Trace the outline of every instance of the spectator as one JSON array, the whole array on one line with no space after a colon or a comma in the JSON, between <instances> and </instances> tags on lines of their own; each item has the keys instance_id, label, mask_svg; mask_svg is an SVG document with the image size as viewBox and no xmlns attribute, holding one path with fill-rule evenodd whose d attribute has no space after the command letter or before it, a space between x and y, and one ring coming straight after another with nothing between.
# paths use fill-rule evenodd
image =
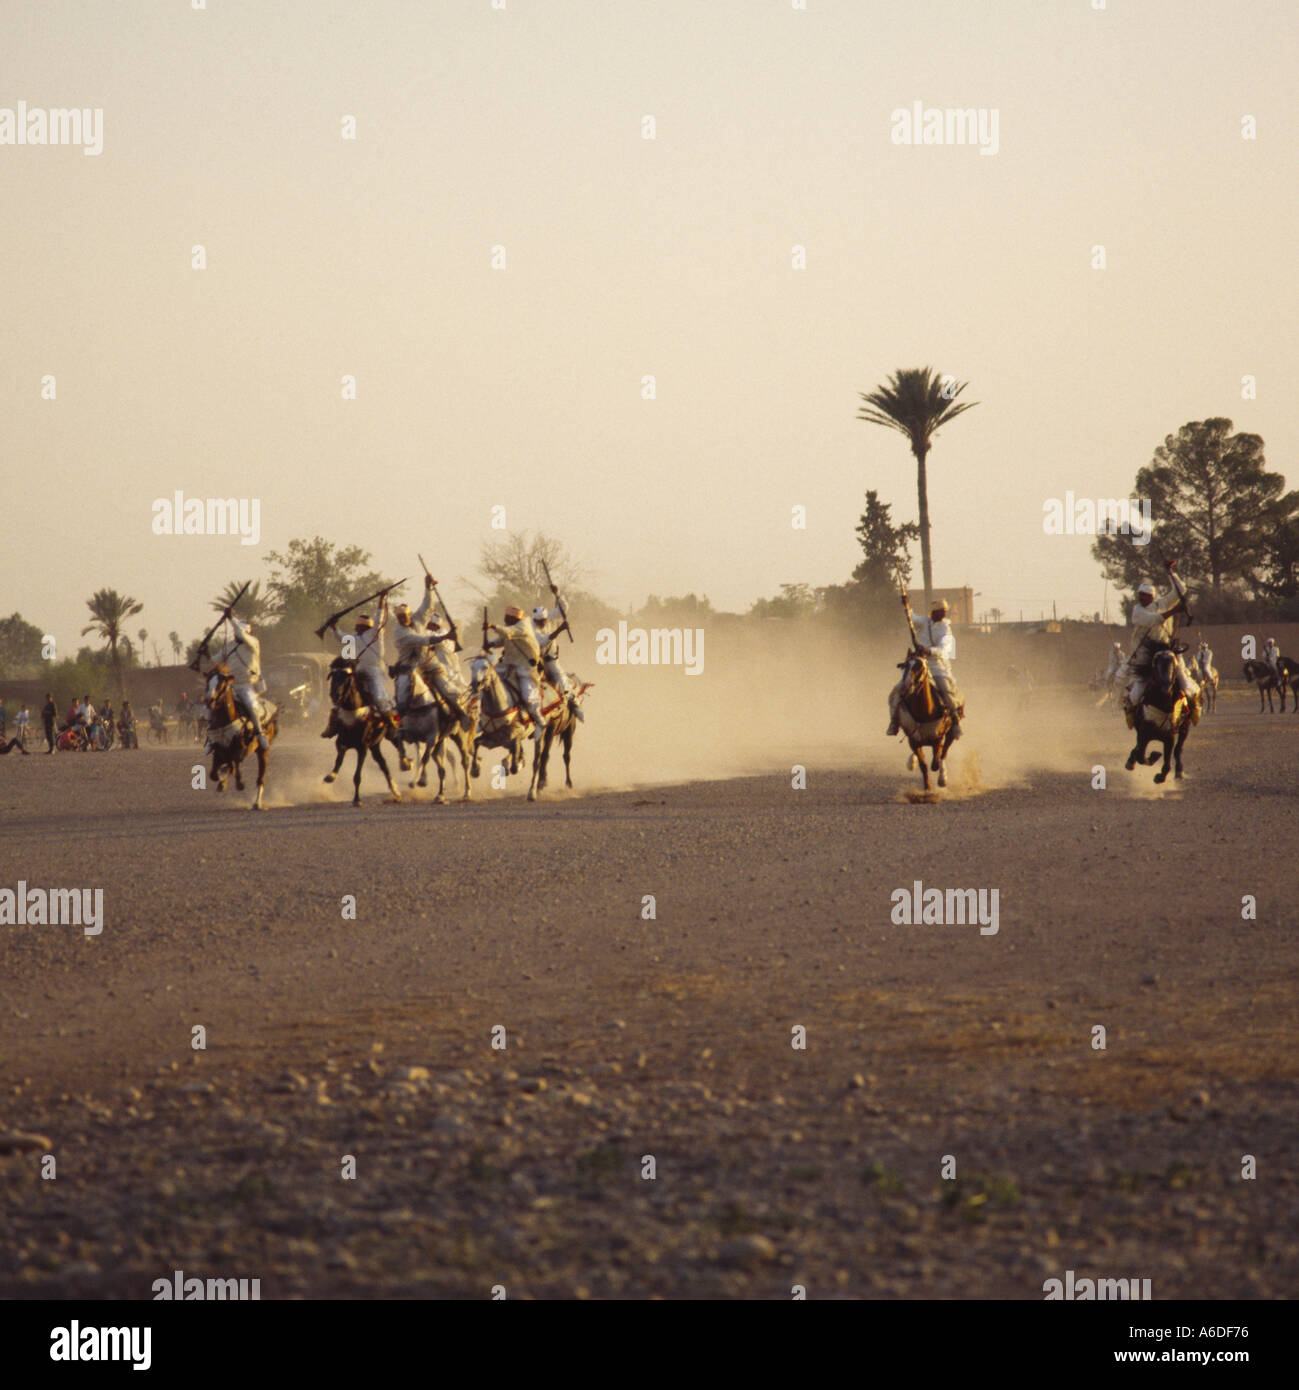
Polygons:
<instances>
[{"instance_id":1,"label":"spectator","mask_svg":"<svg viewBox=\"0 0 1299 1390\"><path fill-rule=\"evenodd\" d=\"M17 735L20 741L20 745L24 751L27 740L30 717L27 704L23 702L16 717Z\"/></svg>"},{"instance_id":2,"label":"spectator","mask_svg":"<svg viewBox=\"0 0 1299 1390\"><path fill-rule=\"evenodd\" d=\"M57 718L57 707L51 693L47 692L46 701L41 710L45 736L47 741L47 753L52 755L55 751L55 725Z\"/></svg>"}]
</instances>

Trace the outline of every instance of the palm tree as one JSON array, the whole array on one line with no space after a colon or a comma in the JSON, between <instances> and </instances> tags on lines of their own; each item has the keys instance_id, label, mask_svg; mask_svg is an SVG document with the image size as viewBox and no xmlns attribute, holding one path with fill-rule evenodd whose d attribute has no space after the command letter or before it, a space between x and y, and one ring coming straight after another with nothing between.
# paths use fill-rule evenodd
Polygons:
<instances>
[{"instance_id":1,"label":"palm tree","mask_svg":"<svg viewBox=\"0 0 1299 1390\"><path fill-rule=\"evenodd\" d=\"M101 589L86 601L92 615L92 621L82 629L82 636L94 632L103 639L111 661L119 699L125 695L118 646L123 643L130 644L123 631L126 620L143 610L143 605L132 598L119 595L115 590Z\"/></svg>"},{"instance_id":2,"label":"palm tree","mask_svg":"<svg viewBox=\"0 0 1299 1390\"><path fill-rule=\"evenodd\" d=\"M147 662L147 652L146 645L148 637L148 630L141 628L137 634L140 642L141 664L146 666Z\"/></svg>"},{"instance_id":3,"label":"palm tree","mask_svg":"<svg viewBox=\"0 0 1299 1390\"><path fill-rule=\"evenodd\" d=\"M916 460L922 566L926 609L930 606L932 591L932 570L926 460L936 431L977 402L958 403L956 399L969 384L942 377L931 367L916 369L900 369L890 377L885 385L870 393L859 393L865 404L859 411L858 419L892 428L908 437Z\"/></svg>"},{"instance_id":4,"label":"palm tree","mask_svg":"<svg viewBox=\"0 0 1299 1390\"><path fill-rule=\"evenodd\" d=\"M262 595L261 581L251 581L248 589L233 610L237 616L250 621L257 621L269 614L270 604ZM228 581L224 588L211 605L214 611L223 612L230 607L243 585L243 581Z\"/></svg>"},{"instance_id":5,"label":"palm tree","mask_svg":"<svg viewBox=\"0 0 1299 1390\"><path fill-rule=\"evenodd\" d=\"M168 638L172 651L174 662L179 663L183 650L183 645L178 632L173 630L169 633Z\"/></svg>"}]
</instances>

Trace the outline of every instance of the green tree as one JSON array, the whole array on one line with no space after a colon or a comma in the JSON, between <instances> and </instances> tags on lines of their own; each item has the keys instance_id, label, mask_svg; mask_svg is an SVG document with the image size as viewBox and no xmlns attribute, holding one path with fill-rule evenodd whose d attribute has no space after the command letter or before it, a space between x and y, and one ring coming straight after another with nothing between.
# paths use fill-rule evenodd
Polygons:
<instances>
[{"instance_id":1,"label":"green tree","mask_svg":"<svg viewBox=\"0 0 1299 1390\"><path fill-rule=\"evenodd\" d=\"M858 412L857 418L896 430L908 438L917 466L917 484L919 511L919 534L926 608L930 602L933 587L928 494L927 459L937 430L977 403L957 400L968 384L940 375L930 367L915 369L901 369L891 376L885 385L869 393L859 393L865 404Z\"/></svg>"},{"instance_id":2,"label":"green tree","mask_svg":"<svg viewBox=\"0 0 1299 1390\"><path fill-rule=\"evenodd\" d=\"M356 546L338 546L318 536L309 541L297 539L291 541L286 552L270 551L266 560L273 568L267 586L271 609L278 615L273 644L282 649L316 644L312 630L333 614L389 583L371 567L371 554Z\"/></svg>"},{"instance_id":3,"label":"green tree","mask_svg":"<svg viewBox=\"0 0 1299 1390\"><path fill-rule=\"evenodd\" d=\"M168 640L171 647L174 662L179 662L183 651L183 645L178 632L174 630L168 634Z\"/></svg>"},{"instance_id":4,"label":"green tree","mask_svg":"<svg viewBox=\"0 0 1299 1390\"><path fill-rule=\"evenodd\" d=\"M143 610L143 605L130 597L122 596L112 589L97 590L86 602L92 616L91 622L82 629L82 635L94 633L102 639L111 664L118 698L124 697L120 648L124 644L129 651L130 643L123 630L126 620Z\"/></svg>"},{"instance_id":5,"label":"green tree","mask_svg":"<svg viewBox=\"0 0 1299 1390\"><path fill-rule=\"evenodd\" d=\"M1263 440L1255 434L1233 434L1230 419L1216 418L1185 424L1156 449L1151 462L1137 471L1134 490L1138 502L1150 502L1152 543L1137 545L1138 537L1121 534L1098 535L1091 549L1108 580L1131 591L1146 577L1162 578L1161 558L1177 559L1179 572L1190 585L1206 586L1213 610L1224 611L1242 598L1265 596L1273 582L1285 583L1285 560L1276 543L1299 511L1299 493L1286 493L1284 476L1266 471Z\"/></svg>"},{"instance_id":6,"label":"green tree","mask_svg":"<svg viewBox=\"0 0 1299 1390\"><path fill-rule=\"evenodd\" d=\"M889 629L897 622L900 603L898 575L905 585L909 583L912 571L910 548L920 536L919 526L913 521L894 526L891 519L891 505L883 503L874 489L865 494L865 508L854 530L863 554L847 584L828 587L824 592L825 609L835 617L850 617L875 630Z\"/></svg>"},{"instance_id":7,"label":"green tree","mask_svg":"<svg viewBox=\"0 0 1299 1390\"><path fill-rule=\"evenodd\" d=\"M19 613L15 612L7 618L0 619L0 676L14 678L32 674L38 669L42 656L42 634L39 628L23 619Z\"/></svg>"}]
</instances>

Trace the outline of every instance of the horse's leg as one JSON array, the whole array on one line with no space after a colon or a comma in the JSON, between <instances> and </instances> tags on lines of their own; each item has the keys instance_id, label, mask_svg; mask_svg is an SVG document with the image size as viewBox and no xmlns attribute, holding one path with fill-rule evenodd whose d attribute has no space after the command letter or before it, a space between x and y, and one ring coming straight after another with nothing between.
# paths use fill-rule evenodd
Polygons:
<instances>
[{"instance_id":1,"label":"horse's leg","mask_svg":"<svg viewBox=\"0 0 1299 1390\"><path fill-rule=\"evenodd\" d=\"M534 740L534 750L532 764L532 771L527 799L530 803L537 800L537 780L540 767L542 751L542 739Z\"/></svg>"},{"instance_id":2,"label":"horse's leg","mask_svg":"<svg viewBox=\"0 0 1299 1390\"><path fill-rule=\"evenodd\" d=\"M554 724L548 722L536 755L534 762L539 762L540 766L536 773L535 778L538 792L545 789L547 778L547 769L554 732Z\"/></svg>"},{"instance_id":3,"label":"horse's leg","mask_svg":"<svg viewBox=\"0 0 1299 1390\"><path fill-rule=\"evenodd\" d=\"M1182 750L1189 731L1189 721L1184 721L1181 727L1174 747L1175 773L1175 778L1179 780L1183 778Z\"/></svg>"},{"instance_id":4,"label":"horse's leg","mask_svg":"<svg viewBox=\"0 0 1299 1390\"><path fill-rule=\"evenodd\" d=\"M223 792L225 785L225 777L219 775L219 761L220 753L214 749L210 777L217 792Z\"/></svg>"},{"instance_id":5,"label":"horse's leg","mask_svg":"<svg viewBox=\"0 0 1299 1390\"><path fill-rule=\"evenodd\" d=\"M268 750L264 750L259 746L257 750L258 774L255 795L251 808L257 810L264 809L262 804L265 779L268 761Z\"/></svg>"},{"instance_id":6,"label":"horse's leg","mask_svg":"<svg viewBox=\"0 0 1299 1390\"><path fill-rule=\"evenodd\" d=\"M370 756L378 763L387 783L390 793L394 800L401 801L401 795L394 782L382 751L382 740L378 740L369 750Z\"/></svg>"},{"instance_id":7,"label":"horse's leg","mask_svg":"<svg viewBox=\"0 0 1299 1390\"><path fill-rule=\"evenodd\" d=\"M1161 769L1155 776L1154 781L1161 784L1166 780L1169 774L1173 740L1171 732L1161 740L1163 752L1163 765ZM1152 758L1152 762L1157 759L1158 753L1155 758Z\"/></svg>"},{"instance_id":8,"label":"horse's leg","mask_svg":"<svg viewBox=\"0 0 1299 1390\"><path fill-rule=\"evenodd\" d=\"M470 774L470 736L468 731L462 729L457 740L457 745L460 754L462 778L464 785L463 801L471 801Z\"/></svg>"},{"instance_id":9,"label":"horse's leg","mask_svg":"<svg viewBox=\"0 0 1299 1390\"><path fill-rule=\"evenodd\" d=\"M345 755L346 749L341 737L335 740L336 758L332 769L323 779L326 784L330 784L334 782L340 770Z\"/></svg>"},{"instance_id":10,"label":"horse's leg","mask_svg":"<svg viewBox=\"0 0 1299 1390\"><path fill-rule=\"evenodd\" d=\"M245 788L242 773L242 761L247 755L247 745L241 745L239 752L233 763L235 779L236 789L242 792Z\"/></svg>"},{"instance_id":11,"label":"horse's leg","mask_svg":"<svg viewBox=\"0 0 1299 1390\"><path fill-rule=\"evenodd\" d=\"M355 807L361 806L360 786L362 773L362 767L367 751L365 742L363 737L356 747L356 763L354 775L354 798L351 804Z\"/></svg>"},{"instance_id":12,"label":"horse's leg","mask_svg":"<svg viewBox=\"0 0 1299 1390\"><path fill-rule=\"evenodd\" d=\"M1125 765L1126 770L1132 771L1138 762L1145 763L1145 738L1143 738L1139 723L1136 733L1136 740Z\"/></svg>"},{"instance_id":13,"label":"horse's leg","mask_svg":"<svg viewBox=\"0 0 1299 1390\"><path fill-rule=\"evenodd\" d=\"M566 787L571 789L573 785L571 777L571 755L573 740L576 730L576 721L572 721L561 737L565 770L565 777Z\"/></svg>"}]
</instances>

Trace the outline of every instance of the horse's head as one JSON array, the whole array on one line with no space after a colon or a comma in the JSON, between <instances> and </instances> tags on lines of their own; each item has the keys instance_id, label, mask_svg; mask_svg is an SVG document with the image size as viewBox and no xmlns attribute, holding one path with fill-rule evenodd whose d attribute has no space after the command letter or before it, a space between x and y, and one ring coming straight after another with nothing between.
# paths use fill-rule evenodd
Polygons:
<instances>
[{"instance_id":1,"label":"horse's head","mask_svg":"<svg viewBox=\"0 0 1299 1390\"><path fill-rule=\"evenodd\" d=\"M205 688L204 703L210 708L229 694L233 681L232 675L228 667L222 663L212 667L208 673Z\"/></svg>"},{"instance_id":2,"label":"horse's head","mask_svg":"<svg viewBox=\"0 0 1299 1390\"><path fill-rule=\"evenodd\" d=\"M334 658L330 665L328 681L331 703L341 708L357 708L363 703L356 686L354 663L350 660L341 656Z\"/></svg>"},{"instance_id":3,"label":"horse's head","mask_svg":"<svg viewBox=\"0 0 1299 1390\"><path fill-rule=\"evenodd\" d=\"M1176 676L1176 659L1174 653L1170 650L1161 650L1153 656L1151 668L1151 682L1160 691L1167 692L1171 690Z\"/></svg>"}]
</instances>

